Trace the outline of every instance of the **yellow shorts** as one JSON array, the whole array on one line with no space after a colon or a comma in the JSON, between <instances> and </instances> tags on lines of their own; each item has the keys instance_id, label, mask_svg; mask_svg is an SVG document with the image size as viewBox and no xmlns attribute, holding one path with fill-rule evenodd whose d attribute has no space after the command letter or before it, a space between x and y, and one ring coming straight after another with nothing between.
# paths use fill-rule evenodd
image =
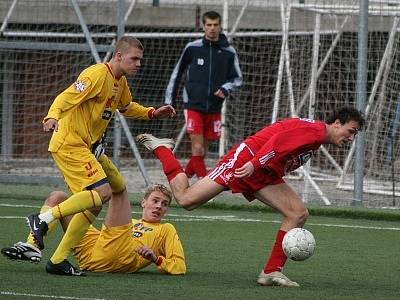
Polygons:
<instances>
[{"instance_id":1,"label":"yellow shorts","mask_svg":"<svg viewBox=\"0 0 400 300\"><path fill-rule=\"evenodd\" d=\"M114 227L106 227L103 223L101 231L91 226L74 251L75 256L81 269L96 272L111 272L126 273L135 272L151 262L146 260L136 253L136 249L142 245L132 237L132 223Z\"/></svg>"},{"instance_id":2,"label":"yellow shorts","mask_svg":"<svg viewBox=\"0 0 400 300\"><path fill-rule=\"evenodd\" d=\"M51 152L53 158L61 172L68 187L73 194L84 190L89 186L103 180L107 177L100 163L96 159L95 157L88 148L80 147L75 147L73 148L61 148L56 152Z\"/></svg>"}]
</instances>

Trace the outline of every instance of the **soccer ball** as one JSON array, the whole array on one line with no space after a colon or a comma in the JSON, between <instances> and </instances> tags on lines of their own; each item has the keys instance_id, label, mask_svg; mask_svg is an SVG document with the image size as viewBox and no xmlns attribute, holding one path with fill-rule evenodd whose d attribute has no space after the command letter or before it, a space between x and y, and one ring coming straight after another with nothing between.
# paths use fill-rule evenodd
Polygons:
<instances>
[{"instance_id":1,"label":"soccer ball","mask_svg":"<svg viewBox=\"0 0 400 300\"><path fill-rule=\"evenodd\" d=\"M316 245L315 239L311 232L305 229L301 228L293 228L286 233L284 237L282 242L282 246L283 250L287 257L295 261L302 261L307 259L313 255Z\"/></svg>"}]
</instances>

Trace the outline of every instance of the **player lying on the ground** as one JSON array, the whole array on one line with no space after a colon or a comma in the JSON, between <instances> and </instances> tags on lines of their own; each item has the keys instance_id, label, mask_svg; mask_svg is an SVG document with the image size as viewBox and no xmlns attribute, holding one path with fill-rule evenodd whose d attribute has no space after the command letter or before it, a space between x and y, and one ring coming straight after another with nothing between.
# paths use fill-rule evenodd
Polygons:
<instances>
[{"instance_id":1,"label":"player lying on the ground","mask_svg":"<svg viewBox=\"0 0 400 300\"><path fill-rule=\"evenodd\" d=\"M168 209L172 196L170 191L164 185L156 184L148 187L141 202L142 210L142 216L140 220L132 219L130 202L126 193L113 195L101 230L91 226L74 249L74 255L81 269L93 272L129 273L136 272L154 262L161 272L174 275L186 273L186 266L183 248L175 228L172 224L160 222ZM35 243L31 233L26 242L19 242L10 247L2 248L1 253L11 259L37 262L41 260L42 254ZM44 203L42 212L56 206L69 197L62 191L56 191L51 193ZM60 219L61 224L65 232L72 217L68 216ZM57 223L56 221L50 224L46 237L54 230ZM66 275L61 269L60 274Z\"/></svg>"},{"instance_id":2,"label":"player lying on the ground","mask_svg":"<svg viewBox=\"0 0 400 300\"><path fill-rule=\"evenodd\" d=\"M301 199L289 185L285 183L283 177L290 172L298 168L309 160L315 151L323 144L331 144L341 147L345 144L354 140L356 134L363 126L365 121L362 115L358 110L348 107L343 107L334 112L327 118L326 122L297 118L286 119L267 126L232 148L212 170L201 180L190 186L186 175L171 150L174 143L172 139L159 139L149 134L143 134L138 136L137 140L153 153L160 161L175 198L179 205L188 210L194 209L205 203L223 191L230 190L234 193L241 193L250 201L257 199L279 211L283 216L283 221L277 233L275 243L269 258L259 276L257 282L264 286L276 285L290 287L299 287L298 283L292 281L281 272L286 262L287 258L282 249L282 241L286 232L295 227L303 227L309 215L307 208Z\"/></svg>"}]
</instances>

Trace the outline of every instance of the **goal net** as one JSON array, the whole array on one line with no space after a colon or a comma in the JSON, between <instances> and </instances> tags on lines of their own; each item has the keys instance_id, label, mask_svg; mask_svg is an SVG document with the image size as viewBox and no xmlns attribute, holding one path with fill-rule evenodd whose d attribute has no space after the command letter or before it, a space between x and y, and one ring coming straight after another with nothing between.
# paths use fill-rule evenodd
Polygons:
<instances>
[{"instance_id":1,"label":"goal net","mask_svg":"<svg viewBox=\"0 0 400 300\"><path fill-rule=\"evenodd\" d=\"M328 111L343 105L356 105L359 7L359 1L262 1L230 0L226 1L120 0L2 0L0 4L0 63L1 181L21 181L21 175L39 175L27 177L29 183L47 175L52 177L57 173L47 151L49 135L42 132L41 122L56 95L72 83L78 74L90 64L109 60L118 32L138 37L145 47L141 71L129 81L135 100L146 106L161 106L170 75L186 43L202 36L200 15L208 10L215 10L223 14L225 31L238 53L244 80L242 88L227 99L224 129L226 134L222 141L211 144L207 162L210 168L227 149L264 126L278 119L294 116L323 119ZM366 116L365 190L369 205L388 206L399 198L400 159L399 48L399 26L400 6L394 1L370 1L369 16ZM143 121L127 120L127 128L122 122L113 121L107 133L107 153L123 168L128 165L134 179L143 185L143 176L154 182L162 176L159 164L150 155L139 149L140 157L135 156L135 146L130 138L146 131L160 137L173 137L179 141L175 154L183 163L190 155L190 143L185 133L180 91L177 105L178 117L172 120ZM351 203L352 197L355 149L339 149L327 146L318 152L306 168L287 177L306 200L345 205ZM144 162L144 171L133 173L140 161Z\"/></svg>"}]
</instances>

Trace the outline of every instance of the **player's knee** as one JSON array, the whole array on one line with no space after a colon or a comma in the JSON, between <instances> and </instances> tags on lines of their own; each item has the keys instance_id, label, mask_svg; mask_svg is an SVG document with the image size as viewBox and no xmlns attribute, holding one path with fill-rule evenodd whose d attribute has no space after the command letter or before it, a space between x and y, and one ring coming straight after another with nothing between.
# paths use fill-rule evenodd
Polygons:
<instances>
[{"instance_id":1,"label":"player's knee","mask_svg":"<svg viewBox=\"0 0 400 300\"><path fill-rule=\"evenodd\" d=\"M192 151L194 156L204 156L205 150L203 145L201 144L193 144L192 147Z\"/></svg>"},{"instance_id":2,"label":"player's knee","mask_svg":"<svg viewBox=\"0 0 400 300\"><path fill-rule=\"evenodd\" d=\"M68 196L65 192L61 191L54 191L52 192L51 192L45 201L45 203L44 204L50 207L52 207L56 206L64 201L68 198Z\"/></svg>"},{"instance_id":3,"label":"player's knee","mask_svg":"<svg viewBox=\"0 0 400 300\"><path fill-rule=\"evenodd\" d=\"M112 190L110 185L109 184L105 184L95 189L98 193L100 197L103 204L111 200L112 196Z\"/></svg>"},{"instance_id":4,"label":"player's knee","mask_svg":"<svg viewBox=\"0 0 400 300\"><path fill-rule=\"evenodd\" d=\"M305 206L304 208L296 212L296 221L299 226L301 225L301 227L305 223L309 216L309 212L307 208Z\"/></svg>"},{"instance_id":5,"label":"player's knee","mask_svg":"<svg viewBox=\"0 0 400 300\"><path fill-rule=\"evenodd\" d=\"M95 207L88 210L95 216L98 216L102 209L102 206L98 206L100 207Z\"/></svg>"},{"instance_id":6,"label":"player's knee","mask_svg":"<svg viewBox=\"0 0 400 300\"><path fill-rule=\"evenodd\" d=\"M176 201L180 206L186 210L190 211L196 208L197 206L198 205L194 205L193 201L188 198L182 197L179 198L175 197Z\"/></svg>"},{"instance_id":7,"label":"player's knee","mask_svg":"<svg viewBox=\"0 0 400 300\"><path fill-rule=\"evenodd\" d=\"M187 210L191 210L189 209L188 208L188 204L189 204L184 197L174 196L176 197L174 197L178 205L183 208Z\"/></svg>"}]
</instances>

